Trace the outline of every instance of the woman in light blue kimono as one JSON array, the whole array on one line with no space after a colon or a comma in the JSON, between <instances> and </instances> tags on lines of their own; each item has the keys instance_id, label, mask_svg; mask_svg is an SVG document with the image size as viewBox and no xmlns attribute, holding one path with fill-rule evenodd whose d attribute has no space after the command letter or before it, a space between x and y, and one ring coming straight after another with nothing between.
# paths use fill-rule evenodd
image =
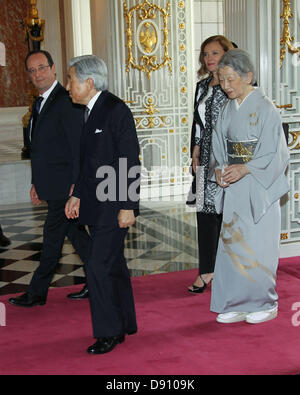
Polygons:
<instances>
[{"instance_id":1,"label":"woman in light blue kimono","mask_svg":"<svg viewBox=\"0 0 300 395\"><path fill-rule=\"evenodd\" d=\"M268 321L277 317L278 308L276 288L276 274L279 256L280 234L280 198L288 192L289 188L285 173L289 160L289 153L285 139L280 116L272 102L268 99L260 88L254 88L255 78L255 70L247 52L237 49L225 53L218 66L221 87L230 99L221 111L213 137L213 154L218 165L215 174L219 186L215 200L217 212L224 214L216 261L216 265L212 291L211 310L218 313L217 322L224 323L246 321L253 324Z\"/></svg>"}]
</instances>

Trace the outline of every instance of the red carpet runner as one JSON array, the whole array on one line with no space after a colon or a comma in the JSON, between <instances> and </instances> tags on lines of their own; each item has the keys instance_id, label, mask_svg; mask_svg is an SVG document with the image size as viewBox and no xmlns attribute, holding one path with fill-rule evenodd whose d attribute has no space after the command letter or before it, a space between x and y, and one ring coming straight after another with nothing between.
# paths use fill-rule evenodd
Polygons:
<instances>
[{"instance_id":1,"label":"red carpet runner","mask_svg":"<svg viewBox=\"0 0 300 395\"><path fill-rule=\"evenodd\" d=\"M91 356L86 353L86 348L92 344L90 314L88 301L77 302L66 299L66 294L82 287L65 288L50 290L47 305L27 310L18 308L7 304L9 296L1 297L0 301L6 305L6 327L0 327L0 375L20 374L25 375L54 374L86 375L160 375L241 374L300 374L300 258L282 259L278 274L279 318L273 321L255 326L245 323L226 325L215 323L216 315L209 311L210 299L210 291L196 296L188 294L186 288L195 277L196 271L181 272L134 278L133 282L139 327L138 334L126 337L126 341L110 353L102 356Z\"/></svg>"}]
</instances>

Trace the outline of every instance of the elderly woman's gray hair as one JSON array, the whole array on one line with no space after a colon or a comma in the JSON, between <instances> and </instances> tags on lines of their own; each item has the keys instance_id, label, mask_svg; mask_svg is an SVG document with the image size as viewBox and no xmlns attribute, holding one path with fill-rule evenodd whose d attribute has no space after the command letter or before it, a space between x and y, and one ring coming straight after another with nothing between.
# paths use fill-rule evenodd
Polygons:
<instances>
[{"instance_id":1,"label":"elderly woman's gray hair","mask_svg":"<svg viewBox=\"0 0 300 395\"><path fill-rule=\"evenodd\" d=\"M244 79L250 71L253 75L251 84L254 85L256 82L256 72L253 64L251 60L250 55L246 51L239 49L232 49L226 53L221 59L218 65L218 70L225 67L230 67L235 71Z\"/></svg>"},{"instance_id":2,"label":"elderly woman's gray hair","mask_svg":"<svg viewBox=\"0 0 300 395\"><path fill-rule=\"evenodd\" d=\"M107 67L104 61L96 56L92 55L85 55L83 56L75 57L69 61L69 67L74 67L76 76L81 83L90 78L94 81L95 90L99 91L108 90L108 72Z\"/></svg>"}]
</instances>

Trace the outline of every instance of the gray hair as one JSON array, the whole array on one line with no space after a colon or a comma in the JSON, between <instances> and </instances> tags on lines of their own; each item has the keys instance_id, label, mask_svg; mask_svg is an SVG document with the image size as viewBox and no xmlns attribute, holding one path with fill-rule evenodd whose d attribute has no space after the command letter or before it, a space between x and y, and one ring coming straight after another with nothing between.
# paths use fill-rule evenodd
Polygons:
<instances>
[{"instance_id":1,"label":"gray hair","mask_svg":"<svg viewBox=\"0 0 300 395\"><path fill-rule=\"evenodd\" d=\"M246 51L239 49L231 49L223 56L218 65L218 71L220 68L229 67L239 74L244 79L250 71L253 75L251 84L254 85L256 82L256 72L253 64L251 60L250 55Z\"/></svg>"},{"instance_id":2,"label":"gray hair","mask_svg":"<svg viewBox=\"0 0 300 395\"><path fill-rule=\"evenodd\" d=\"M94 81L94 86L97 91L102 91L108 89L108 72L107 67L104 61L96 56L92 55L86 55L82 56L76 57L69 61L69 67L74 67L76 76L81 83L90 78Z\"/></svg>"}]
</instances>

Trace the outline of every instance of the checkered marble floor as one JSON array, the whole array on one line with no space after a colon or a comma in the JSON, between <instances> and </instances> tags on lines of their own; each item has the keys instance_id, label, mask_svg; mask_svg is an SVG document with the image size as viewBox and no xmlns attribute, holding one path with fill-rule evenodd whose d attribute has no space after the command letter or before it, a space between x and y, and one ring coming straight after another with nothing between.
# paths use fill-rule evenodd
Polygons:
<instances>
[{"instance_id":1,"label":"checkered marble floor","mask_svg":"<svg viewBox=\"0 0 300 395\"><path fill-rule=\"evenodd\" d=\"M198 267L196 225L195 213L189 210L186 206L183 198L181 202L143 202L141 208L141 214L136 223L129 231L125 244L125 254L130 272L132 276L140 276L166 272L186 270ZM25 292L35 270L38 266L42 247L42 232L47 210L46 206L34 207L30 204L0 206L0 221L5 235L13 242L8 248L0 248L0 295ZM52 282L51 287L61 287L84 283L84 276L83 265L70 243L66 238L59 264Z\"/></svg>"}]
</instances>

